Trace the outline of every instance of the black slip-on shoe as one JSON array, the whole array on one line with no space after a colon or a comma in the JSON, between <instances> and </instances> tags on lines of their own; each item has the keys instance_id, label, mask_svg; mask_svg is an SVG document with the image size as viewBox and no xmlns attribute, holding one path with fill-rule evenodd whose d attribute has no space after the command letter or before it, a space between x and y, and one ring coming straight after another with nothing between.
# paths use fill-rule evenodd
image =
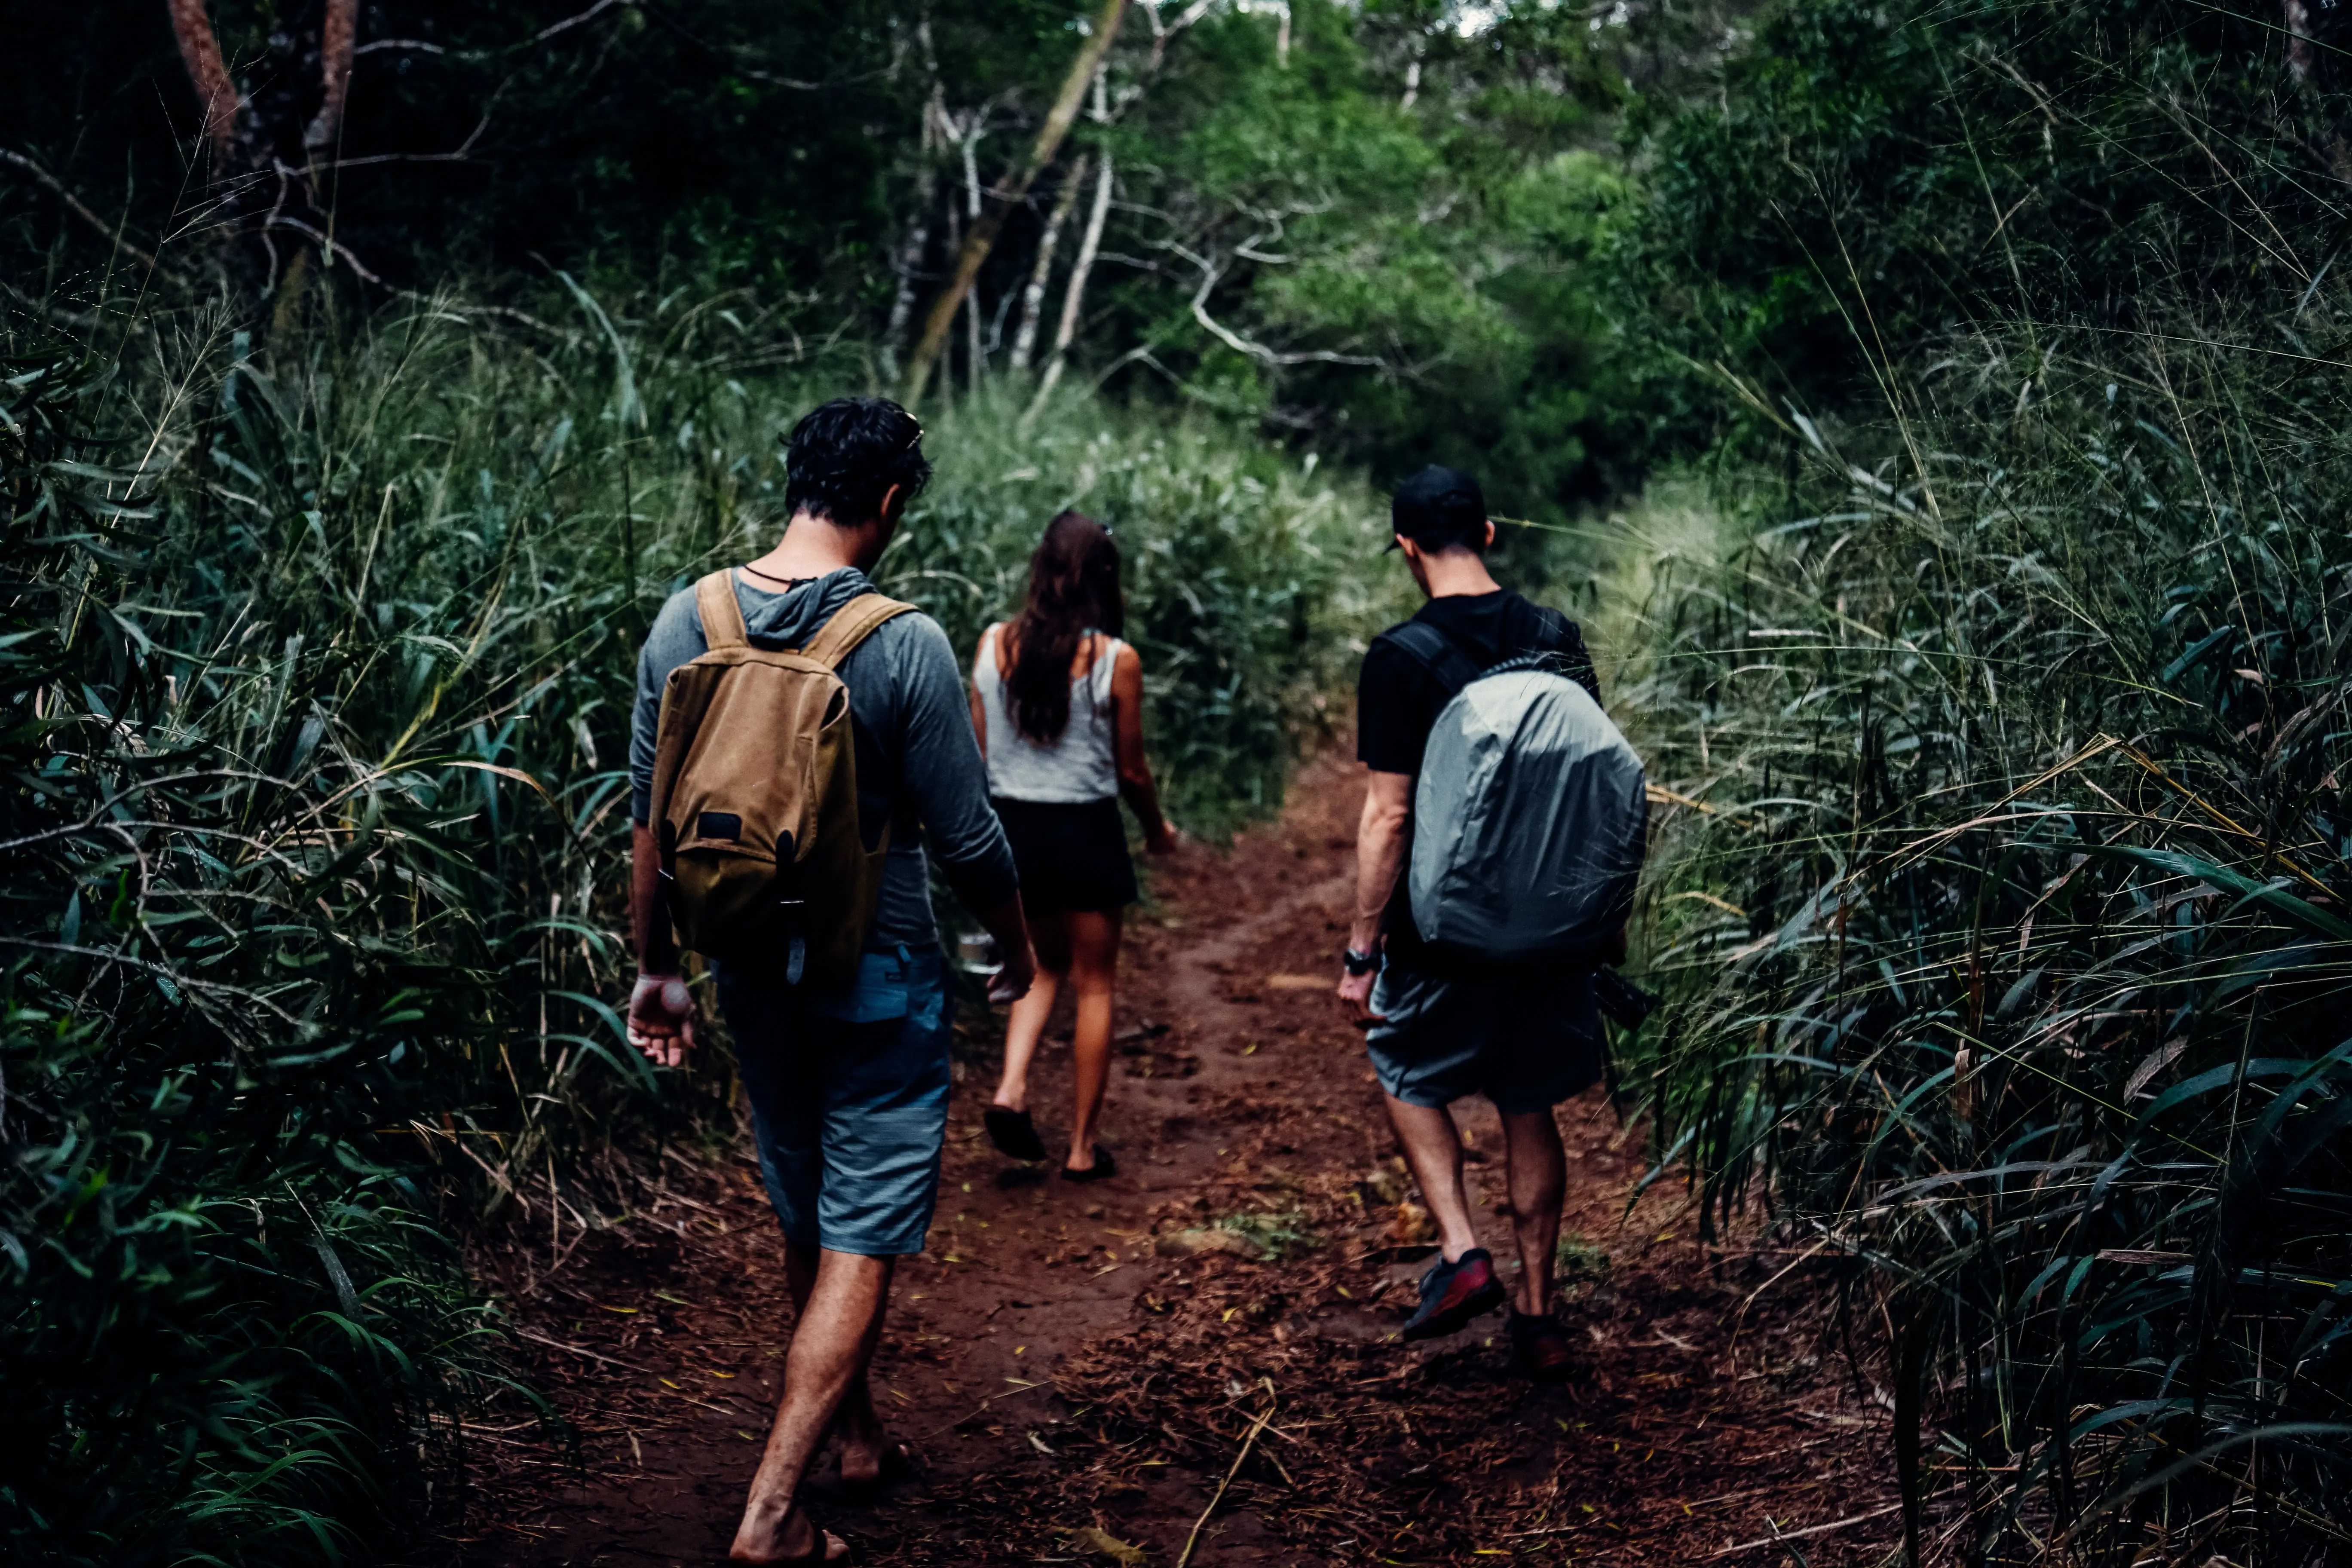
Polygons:
<instances>
[{"instance_id":1,"label":"black slip-on shoe","mask_svg":"<svg viewBox=\"0 0 2352 1568\"><path fill-rule=\"evenodd\" d=\"M1046 1150L1034 1128L1029 1111L992 1106L984 1112L984 1125L993 1146L1009 1158L1030 1163L1041 1162L1046 1158Z\"/></svg>"},{"instance_id":2,"label":"black slip-on shoe","mask_svg":"<svg viewBox=\"0 0 2352 1568\"><path fill-rule=\"evenodd\" d=\"M1530 1315L1511 1310L1506 1324L1512 1343L1514 1363L1522 1373L1539 1384L1557 1384L1567 1381L1573 1371L1571 1346L1564 1325L1554 1314Z\"/></svg>"},{"instance_id":3,"label":"black slip-on shoe","mask_svg":"<svg viewBox=\"0 0 2352 1568\"><path fill-rule=\"evenodd\" d=\"M1066 1166L1060 1170L1061 1180L1076 1184L1090 1183L1108 1179L1117 1173L1116 1164L1110 1151L1097 1144L1093 1147L1094 1162L1090 1167L1081 1170L1074 1170Z\"/></svg>"},{"instance_id":4,"label":"black slip-on shoe","mask_svg":"<svg viewBox=\"0 0 2352 1568\"><path fill-rule=\"evenodd\" d=\"M1400 1331L1402 1340L1416 1341L1454 1334L1475 1318L1490 1312L1506 1301L1507 1290L1494 1270L1491 1256L1486 1248L1472 1248L1453 1263L1438 1262L1421 1279L1419 1308Z\"/></svg>"}]
</instances>

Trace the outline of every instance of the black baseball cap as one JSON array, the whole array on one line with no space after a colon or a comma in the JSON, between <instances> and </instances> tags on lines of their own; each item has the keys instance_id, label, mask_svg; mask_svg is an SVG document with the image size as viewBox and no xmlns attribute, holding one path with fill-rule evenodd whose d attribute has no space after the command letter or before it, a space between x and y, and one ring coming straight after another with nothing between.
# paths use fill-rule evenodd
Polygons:
<instances>
[{"instance_id":1,"label":"black baseball cap","mask_svg":"<svg viewBox=\"0 0 2352 1568\"><path fill-rule=\"evenodd\" d=\"M1392 531L1429 550L1443 550L1460 543L1480 549L1487 516L1483 493L1475 480L1460 470L1431 464L1407 480L1393 492L1391 508ZM1393 538L1387 549L1398 548Z\"/></svg>"}]
</instances>

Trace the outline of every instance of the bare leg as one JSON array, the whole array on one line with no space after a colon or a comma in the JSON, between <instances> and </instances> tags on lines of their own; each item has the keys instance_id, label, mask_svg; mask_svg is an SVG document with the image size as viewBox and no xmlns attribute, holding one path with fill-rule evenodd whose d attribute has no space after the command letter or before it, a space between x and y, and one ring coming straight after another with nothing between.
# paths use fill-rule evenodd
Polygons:
<instances>
[{"instance_id":1,"label":"bare leg","mask_svg":"<svg viewBox=\"0 0 2352 1568\"><path fill-rule=\"evenodd\" d=\"M1564 1149L1553 1113L1549 1110L1533 1113L1503 1115L1508 1188L1516 1240L1522 1265L1517 1310L1538 1316L1550 1311L1552 1274L1565 1189Z\"/></svg>"},{"instance_id":2,"label":"bare leg","mask_svg":"<svg viewBox=\"0 0 2352 1568\"><path fill-rule=\"evenodd\" d=\"M811 1460L854 1385L861 1382L881 1331L895 1259L822 1250L786 1356L784 1390L730 1555L733 1562L755 1563L809 1556L822 1542L795 1498Z\"/></svg>"},{"instance_id":3,"label":"bare leg","mask_svg":"<svg viewBox=\"0 0 2352 1568\"><path fill-rule=\"evenodd\" d=\"M1073 911L1065 917L1069 935L1070 975L1075 999L1074 1062L1075 1104L1066 1167L1073 1170L1090 1169L1095 1162L1095 1130L1108 1080L1117 963L1123 911Z\"/></svg>"},{"instance_id":4,"label":"bare leg","mask_svg":"<svg viewBox=\"0 0 2352 1568\"><path fill-rule=\"evenodd\" d=\"M1029 992L1012 1006L1008 1016L1004 1051L1004 1066L992 1104L1016 1110L1028 1109L1028 1071L1055 1005L1060 986L1071 966L1070 940L1066 916L1056 912L1031 916L1027 922L1039 969Z\"/></svg>"},{"instance_id":5,"label":"bare leg","mask_svg":"<svg viewBox=\"0 0 2352 1568\"><path fill-rule=\"evenodd\" d=\"M1439 1232L1442 1255L1445 1262L1457 1262L1464 1253L1478 1246L1463 1183L1462 1148L1458 1132L1449 1109L1417 1107L1383 1094L1391 1121Z\"/></svg>"},{"instance_id":6,"label":"bare leg","mask_svg":"<svg viewBox=\"0 0 2352 1568\"><path fill-rule=\"evenodd\" d=\"M844 1396L830 1430L842 1440L841 1473L845 1483L868 1484L880 1479L887 1435L873 1400L866 1361L862 1360ZM823 1256L818 1248L786 1243L787 1283L798 1319L806 1315Z\"/></svg>"}]
</instances>

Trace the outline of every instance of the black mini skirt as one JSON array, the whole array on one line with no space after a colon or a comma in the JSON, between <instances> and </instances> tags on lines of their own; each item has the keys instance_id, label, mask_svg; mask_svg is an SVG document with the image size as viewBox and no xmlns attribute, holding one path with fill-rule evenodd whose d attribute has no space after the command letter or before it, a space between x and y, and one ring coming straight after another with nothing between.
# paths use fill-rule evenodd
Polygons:
<instances>
[{"instance_id":1,"label":"black mini skirt","mask_svg":"<svg viewBox=\"0 0 2352 1568\"><path fill-rule=\"evenodd\" d=\"M1118 802L1111 797L1080 804L1044 803L997 797L992 801L1008 835L1018 871L1024 910L1031 915L1075 911L1111 912L1137 900L1139 890Z\"/></svg>"}]
</instances>

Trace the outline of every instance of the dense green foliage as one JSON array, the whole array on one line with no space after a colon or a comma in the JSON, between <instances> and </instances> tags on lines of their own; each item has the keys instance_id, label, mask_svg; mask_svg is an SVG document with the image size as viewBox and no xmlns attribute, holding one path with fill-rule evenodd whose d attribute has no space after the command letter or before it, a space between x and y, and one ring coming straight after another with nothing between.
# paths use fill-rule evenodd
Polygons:
<instances>
[{"instance_id":1,"label":"dense green foliage","mask_svg":"<svg viewBox=\"0 0 2352 1568\"><path fill-rule=\"evenodd\" d=\"M1272 805L1297 746L1341 721L1353 647L1400 608L1369 488L1434 458L1478 470L1512 530L1503 574L1592 613L1621 711L1669 791L1645 912L1648 973L1672 998L1628 1068L1711 1220L1759 1206L1835 1266L1867 1376L1892 1387L1928 1551L1979 1561L2320 1563L2352 1538L2344 1299L2352 1291L2352 885L2345 535L2344 8L1997 0L1633 0L1615 5L1138 5L1071 137L988 257L925 409L940 477L880 572L969 645L1014 598L1034 531L1066 504L1118 527L1160 762L1181 820L1208 826ZM491 1211L551 1239L632 1200L626 1148L706 1124L726 1068L656 1077L622 1050L613 1016L628 667L661 596L776 531L778 437L820 395L891 386L961 235L1034 136L1084 26L1076 5L381 0L362 6L349 113L314 147L323 0L218 0L209 12L248 109L217 162L189 159L199 115L160 0L28 9L0 73L0 252L11 260L0 468L8 553L0 1203L0 1525L13 1559L311 1562L415 1531L497 1337L450 1240ZM1624 524L1588 513L1685 462Z\"/></svg>"},{"instance_id":2,"label":"dense green foliage","mask_svg":"<svg viewBox=\"0 0 2352 1568\"><path fill-rule=\"evenodd\" d=\"M2344 291L2326 272L2335 99L2296 80L2284 47L2198 8L2027 5L1871 8L1822 0L1778 7L1723 75L1723 100L1666 120L1647 251L1685 340L1741 403L1742 448L1789 453L1784 473L1748 473L1745 529L1655 570L1630 708L1677 796L1650 899L1654 972L1678 993L1645 1077L1664 1135L1688 1158L1711 1219L1759 1199L1896 1329L1887 1362L1914 1550L1944 1541L1966 1561L2322 1563L2352 1536L2352 733L2344 718L2352 558L2337 512L2347 484Z\"/></svg>"},{"instance_id":3,"label":"dense green foliage","mask_svg":"<svg viewBox=\"0 0 2352 1568\"><path fill-rule=\"evenodd\" d=\"M0 1243L0 1375L15 1399L0 1454L0 1531L13 1560L310 1562L353 1552L383 1525L411 1535L496 1335L458 1268L450 1227L508 1205L552 1239L634 1194L602 1151L688 1126L724 1100L724 1061L659 1081L618 1038L615 876L626 841L626 718L636 637L668 587L776 531L781 437L826 376L722 303L600 307L583 296L567 335L500 338L446 306L301 331L302 354L269 357L211 316L149 323L166 371L153 379L68 360L20 361L6 411L8 795ZM1276 796L1293 734L1315 724L1338 659L1383 614L1344 574L1377 526L1363 492L1211 426L1093 414L1028 429L974 405L933 429L940 476L878 574L938 612L962 645L1016 602L1033 539L1059 506L1089 507L1118 526L1171 799L1196 825Z\"/></svg>"},{"instance_id":4,"label":"dense green foliage","mask_svg":"<svg viewBox=\"0 0 2352 1568\"><path fill-rule=\"evenodd\" d=\"M1076 43L1077 10L1032 0L782 5L751 0L492 6L403 0L362 5L349 107L330 148L302 145L317 105L320 4L221 0L211 8L223 52L250 101L231 177L211 189L187 159L201 117L158 0L108 0L32 17L0 71L0 147L25 147L33 162L0 170L0 226L32 263L26 295L80 301L102 292L299 294L321 269L314 239L331 231L338 251L325 268L373 302L466 276L475 295L528 307L562 296L550 268L623 289L651 279L699 295L749 286L810 337L835 335L868 351L858 379L889 383L982 190L1024 152ZM1627 194L1608 161L1617 37L1569 10L1531 5L1470 38L1431 0L1360 7L1298 0L1279 23L1269 6L1136 6L1064 156L1013 217L950 344L949 381L964 389L1004 375L1012 363L1043 230L1067 186L1076 186L1043 297L1034 363L1048 357L1104 153L1113 160L1116 193L1076 322L1071 380L1107 378L1125 395L1268 421L1391 478L1437 456L1489 462L1501 510L1549 517L1634 479L1629 420L1591 265ZM112 246L117 228L158 267Z\"/></svg>"}]
</instances>

